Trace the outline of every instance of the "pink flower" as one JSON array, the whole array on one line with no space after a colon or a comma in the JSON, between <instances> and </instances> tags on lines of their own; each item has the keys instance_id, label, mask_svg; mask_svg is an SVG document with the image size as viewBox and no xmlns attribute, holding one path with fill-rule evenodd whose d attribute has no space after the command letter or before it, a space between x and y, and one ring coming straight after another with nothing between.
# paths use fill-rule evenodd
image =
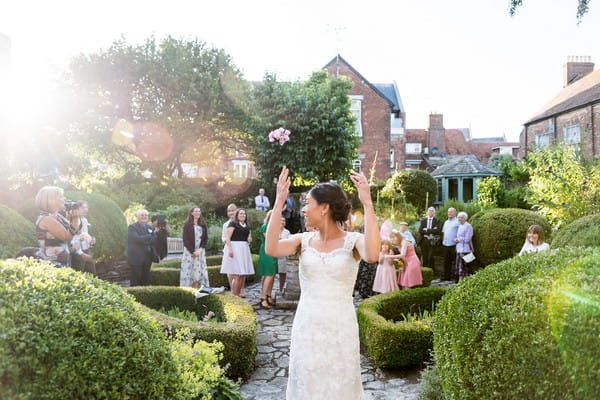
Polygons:
<instances>
[{"instance_id":1,"label":"pink flower","mask_svg":"<svg viewBox=\"0 0 600 400\"><path fill-rule=\"evenodd\" d=\"M289 141L289 136L291 133L290 131L285 129L282 127L278 128L278 129L271 131L268 135L269 142L273 142L278 141L280 145L282 145L286 142Z\"/></svg>"}]
</instances>

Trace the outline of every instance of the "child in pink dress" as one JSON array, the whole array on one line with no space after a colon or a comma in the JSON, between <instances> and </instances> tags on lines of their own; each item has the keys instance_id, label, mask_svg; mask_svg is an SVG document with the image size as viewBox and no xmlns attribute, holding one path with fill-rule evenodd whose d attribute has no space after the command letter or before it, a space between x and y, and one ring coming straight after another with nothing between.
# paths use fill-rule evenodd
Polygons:
<instances>
[{"instance_id":1,"label":"child in pink dress","mask_svg":"<svg viewBox=\"0 0 600 400\"><path fill-rule=\"evenodd\" d=\"M399 288L396 282L396 277L395 268L393 264L394 254L393 256L391 242L387 240L382 240L381 245L381 250L379 258L379 264L377 268L373 286L373 291L383 293L398 290Z\"/></svg>"},{"instance_id":2,"label":"child in pink dress","mask_svg":"<svg viewBox=\"0 0 600 400\"><path fill-rule=\"evenodd\" d=\"M421 264L412 244L403 235L399 235L398 239L400 239L399 257L404 261L404 267L399 274L398 279L398 283L404 290L412 287L421 285L422 281Z\"/></svg>"}]
</instances>

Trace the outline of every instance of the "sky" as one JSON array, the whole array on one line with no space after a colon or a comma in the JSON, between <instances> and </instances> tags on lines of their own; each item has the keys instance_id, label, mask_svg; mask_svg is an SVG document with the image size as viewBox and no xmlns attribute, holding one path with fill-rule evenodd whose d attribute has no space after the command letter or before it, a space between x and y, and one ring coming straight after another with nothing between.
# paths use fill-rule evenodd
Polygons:
<instances>
[{"instance_id":1,"label":"sky","mask_svg":"<svg viewBox=\"0 0 600 400\"><path fill-rule=\"evenodd\" d=\"M470 128L474 137L505 136L516 142L523 123L561 90L563 82L563 66L569 55L589 56L600 66L600 1L591 1L589 13L577 25L575 0L526 0L513 18L508 15L509 0L369 0L240 1L236 0L206 1L104 0L100 2L55 0L51 1L4 0L0 6L0 33L11 38L11 76L14 104L27 104L28 111L41 114L52 112L41 99L53 73L67 68L70 59L81 53L92 53L105 48L122 36L130 43L138 43L152 35L159 38L169 35L178 38L202 40L229 53L247 80L260 80L266 72L275 72L280 79L306 80L312 72L321 68L339 53L372 84L396 82L405 108L407 128L427 128L429 113L443 113L445 128Z\"/></svg>"}]
</instances>

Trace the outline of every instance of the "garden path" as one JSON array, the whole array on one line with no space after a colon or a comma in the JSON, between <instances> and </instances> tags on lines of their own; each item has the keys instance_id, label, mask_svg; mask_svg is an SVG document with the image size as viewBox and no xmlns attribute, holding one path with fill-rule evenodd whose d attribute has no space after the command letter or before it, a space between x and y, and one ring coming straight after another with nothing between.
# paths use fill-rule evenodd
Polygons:
<instances>
[{"instance_id":1,"label":"garden path","mask_svg":"<svg viewBox=\"0 0 600 400\"><path fill-rule=\"evenodd\" d=\"M256 368L249 380L242 385L241 390L244 400L276 400L284 399L288 376L289 348L292 322L294 317L294 311L277 309L263 310L258 305L260 294L260 284L256 283L246 288L246 300L253 305L258 321L258 352L255 362ZM420 370L419 368L391 372L375 367L365 355L361 354L362 381L365 393L365 399L392 400L414 400L418 398ZM442 286L453 283L435 281L431 284ZM358 306L360 302L359 298L355 296L355 305ZM279 285L276 277L275 288Z\"/></svg>"}]
</instances>

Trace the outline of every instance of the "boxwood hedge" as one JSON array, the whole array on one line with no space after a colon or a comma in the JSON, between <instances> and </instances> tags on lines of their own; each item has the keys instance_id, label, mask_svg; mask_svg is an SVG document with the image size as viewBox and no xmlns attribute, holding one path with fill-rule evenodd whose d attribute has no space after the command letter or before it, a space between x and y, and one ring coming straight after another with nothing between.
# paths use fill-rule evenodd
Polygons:
<instances>
[{"instance_id":1,"label":"boxwood hedge","mask_svg":"<svg viewBox=\"0 0 600 400\"><path fill-rule=\"evenodd\" d=\"M538 224L544 229L546 236L546 240L548 243L551 232L551 227L544 217L532 211L520 209L488 209L480 212L474 215L470 222L474 230L473 242L475 249L475 254L480 263L484 265L489 265L512 257L520 251L524 243L528 228L533 224Z\"/></svg>"},{"instance_id":2,"label":"boxwood hedge","mask_svg":"<svg viewBox=\"0 0 600 400\"><path fill-rule=\"evenodd\" d=\"M530 254L510 259L492 266L465 280L446 295L438 306L434 319L434 355L446 398L475 399L538 399L542 400L596 399L600 390L600 279L600 249L570 248Z\"/></svg>"},{"instance_id":3,"label":"boxwood hedge","mask_svg":"<svg viewBox=\"0 0 600 400\"><path fill-rule=\"evenodd\" d=\"M569 247L600 247L600 214L591 215L585 216L576 220L559 230L552 243L552 248Z\"/></svg>"},{"instance_id":4,"label":"boxwood hedge","mask_svg":"<svg viewBox=\"0 0 600 400\"><path fill-rule=\"evenodd\" d=\"M177 260L153 265L151 270L150 279L150 284L157 286L179 286L179 281L181 261ZM222 255L206 256L208 270L209 282L212 287L218 287L222 286L229 287L228 279L226 274L220 274ZM252 254L252 258L255 271L254 275L246 276L246 284L251 284L260 281L260 277L257 273L259 255Z\"/></svg>"},{"instance_id":5,"label":"boxwood hedge","mask_svg":"<svg viewBox=\"0 0 600 400\"><path fill-rule=\"evenodd\" d=\"M185 356L185 344L179 341L175 349L165 337L158 324L142 311L140 306L119 287L67 268L53 268L45 264L26 259L0 261L0 392L3 399L175 399L200 398L188 394L209 389L211 379L218 380L222 372L209 361L217 358L209 346L195 349L208 352L193 359ZM200 357L209 362L196 372L199 364ZM188 368L192 361L194 369Z\"/></svg>"},{"instance_id":6,"label":"boxwood hedge","mask_svg":"<svg viewBox=\"0 0 600 400\"><path fill-rule=\"evenodd\" d=\"M0 221L2 221L2 226L0 229L0 259L9 258L14 257L21 248L31 246L38 246L36 237L34 224L26 219L14 210L4 205L0 205Z\"/></svg>"},{"instance_id":7,"label":"boxwood hedge","mask_svg":"<svg viewBox=\"0 0 600 400\"><path fill-rule=\"evenodd\" d=\"M217 341L222 343L224 347L223 352L222 366L228 366L226 371L227 375L234 378L241 377L247 377L252 372L257 349L257 323L256 316L251 306L243 300L227 293L207 296L196 300L193 289L187 288L161 286L129 287L128 292L134 296L159 323L168 334L173 334L180 329L189 329L196 339L210 342ZM217 321L201 322L192 322L171 317L157 311L163 308L167 309L176 308L182 311L194 311L201 320L210 310L215 314Z\"/></svg>"},{"instance_id":8,"label":"boxwood hedge","mask_svg":"<svg viewBox=\"0 0 600 400\"><path fill-rule=\"evenodd\" d=\"M360 339L365 347L369 357L375 365L385 368L396 368L421 364L429 358L433 343L430 322L417 320L403 320L403 315L416 314L432 310L433 306L439 301L446 292L446 288L430 287L395 291L374 296L362 302L357 311Z\"/></svg>"}]
</instances>

